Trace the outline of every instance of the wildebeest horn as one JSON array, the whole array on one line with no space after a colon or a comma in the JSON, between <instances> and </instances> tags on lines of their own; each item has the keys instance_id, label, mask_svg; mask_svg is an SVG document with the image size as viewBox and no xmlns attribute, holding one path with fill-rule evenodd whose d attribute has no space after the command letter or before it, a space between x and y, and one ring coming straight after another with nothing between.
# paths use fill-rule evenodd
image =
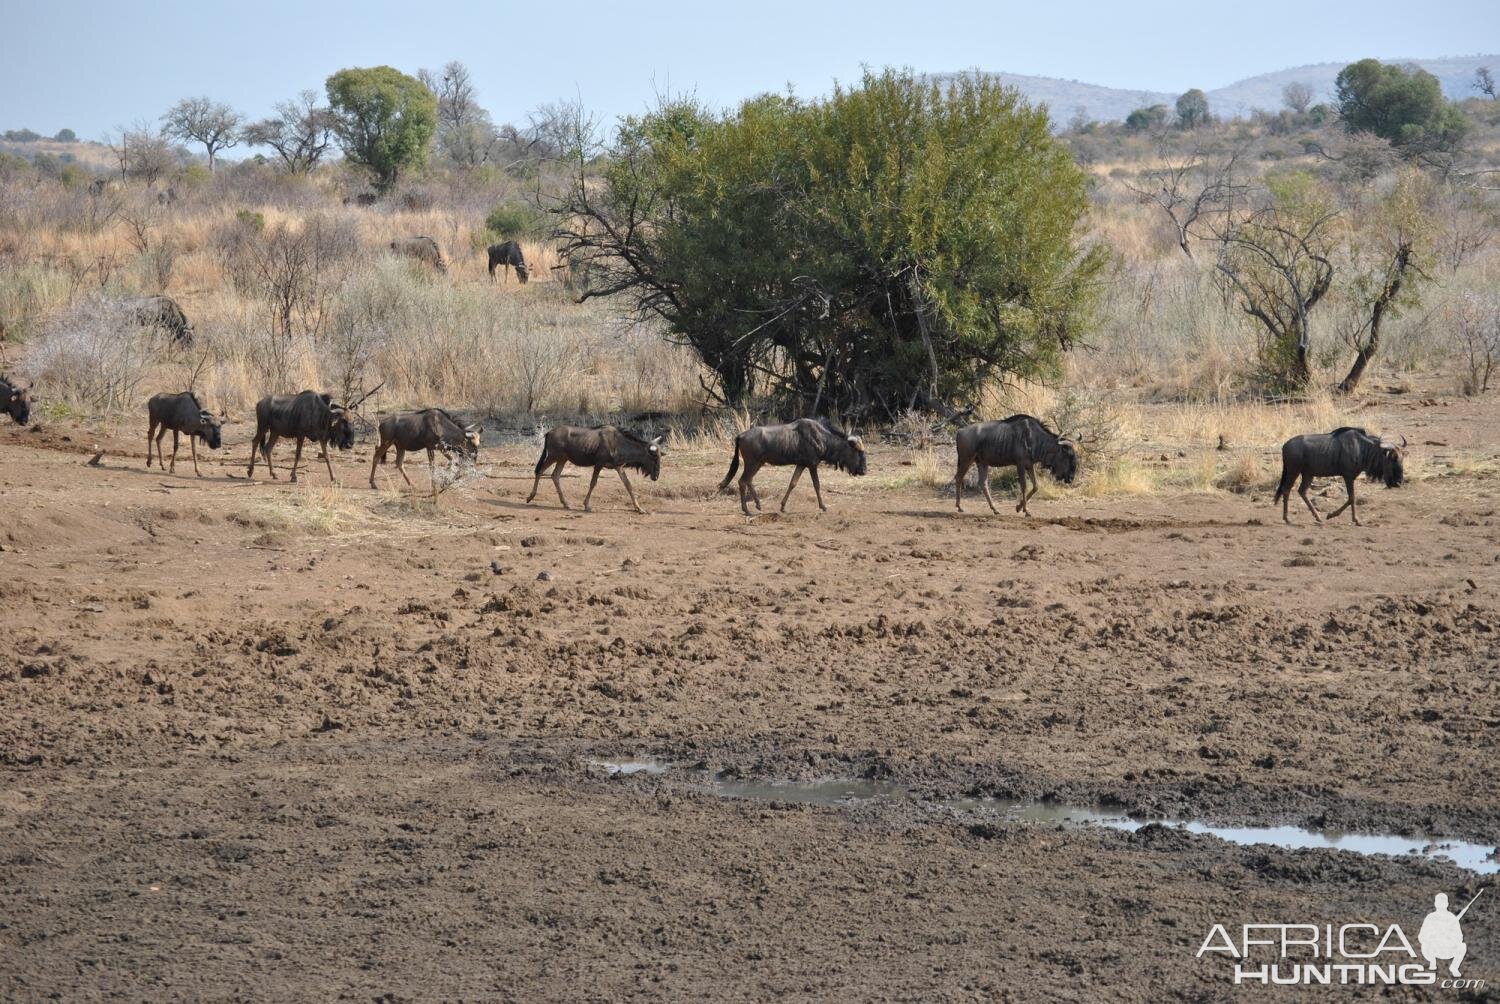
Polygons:
<instances>
[{"instance_id":1,"label":"wildebeest horn","mask_svg":"<svg viewBox=\"0 0 1500 1004\"><path fill-rule=\"evenodd\" d=\"M206 409L200 409L200 419L205 420L211 420L213 416L210 410Z\"/></svg>"}]
</instances>

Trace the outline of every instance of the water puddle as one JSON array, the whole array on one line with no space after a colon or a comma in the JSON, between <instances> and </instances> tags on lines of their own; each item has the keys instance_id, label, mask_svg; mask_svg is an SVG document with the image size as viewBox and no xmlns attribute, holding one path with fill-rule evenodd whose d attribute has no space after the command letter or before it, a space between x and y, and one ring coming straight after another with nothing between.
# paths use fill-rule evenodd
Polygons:
<instances>
[{"instance_id":1,"label":"water puddle","mask_svg":"<svg viewBox=\"0 0 1500 1004\"><path fill-rule=\"evenodd\" d=\"M1132 832L1154 821L1195 834L1211 835L1238 845L1268 844L1287 849L1333 849L1365 854L1433 856L1448 859L1460 867L1485 875L1500 872L1494 847L1464 841L1391 835L1321 831L1292 826L1241 827L1213 825L1194 820L1139 820L1096 806L983 798L921 799L896 782L858 779L826 779L810 781L785 781L741 778L685 767L650 758L589 761L614 776L678 774L724 798L766 800L837 807L907 799L932 808L992 815L1007 821L1062 825L1094 825Z\"/></svg>"}]
</instances>

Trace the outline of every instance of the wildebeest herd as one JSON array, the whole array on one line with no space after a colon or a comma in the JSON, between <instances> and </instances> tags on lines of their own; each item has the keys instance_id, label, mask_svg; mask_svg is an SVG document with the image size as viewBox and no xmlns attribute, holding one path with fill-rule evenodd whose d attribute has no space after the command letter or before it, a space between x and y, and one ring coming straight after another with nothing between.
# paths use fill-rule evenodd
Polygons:
<instances>
[{"instance_id":1,"label":"wildebeest herd","mask_svg":"<svg viewBox=\"0 0 1500 1004\"><path fill-rule=\"evenodd\" d=\"M1285 522L1293 485L1316 521L1331 520L1348 508L1353 523L1359 525L1354 485L1361 474L1392 489L1403 484L1405 436L1397 444L1356 427L1341 427L1325 434L1298 435L1282 446L1282 472L1273 502L1281 502ZM782 512L803 472L808 473L820 510L826 511L817 469L825 463L858 477L867 472L867 455L862 437L843 431L825 418L802 418L789 423L751 426L735 438L730 466L718 489L727 494L737 473L740 508L748 516L750 503L762 508L752 480L765 465L794 467L780 506ZM955 506L961 513L964 483L971 467L991 512L997 512L988 484L991 467L1015 467L1019 494L1016 511L1029 515L1028 500L1037 492L1036 466L1042 466L1061 484L1072 484L1080 470L1077 443L1030 415L1016 414L1005 419L968 425L956 434ZM660 477L663 441L610 425L590 427L558 426L546 433L527 503L533 502L547 468L563 508L570 508L559 480L566 464L593 469L583 508L591 512L591 499L602 470L616 470L635 510L644 513L625 470L634 469L654 482ZM306 390L296 395L269 395L258 402L247 477L253 478L258 456L275 479L272 451L279 439L296 440L290 481L296 481L305 442L318 444L331 481L337 484L328 447L347 452L355 444L353 409L324 393ZM434 498L436 494L435 453L477 462L480 445L480 427L464 424L439 407L386 416L378 424L379 443L372 459L369 482L374 489L376 469L394 447L397 472L412 485L402 466L405 453L426 450ZM220 448L224 415L215 415L191 392L155 395L148 403L147 467L153 460L174 473L180 435L188 437L196 475L196 441L201 438L211 450ZM29 389L0 374L0 410L21 426L28 423L34 403ZM1315 477L1342 478L1346 493L1345 503L1324 518L1307 496ZM168 431L173 433L173 456L167 465L161 443Z\"/></svg>"}]
</instances>

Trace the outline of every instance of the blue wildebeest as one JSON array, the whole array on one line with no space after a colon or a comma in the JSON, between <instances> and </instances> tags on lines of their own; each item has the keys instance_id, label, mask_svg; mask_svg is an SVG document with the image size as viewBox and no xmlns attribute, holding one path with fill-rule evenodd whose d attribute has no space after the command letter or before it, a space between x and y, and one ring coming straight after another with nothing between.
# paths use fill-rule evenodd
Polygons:
<instances>
[{"instance_id":1,"label":"blue wildebeest","mask_svg":"<svg viewBox=\"0 0 1500 1004\"><path fill-rule=\"evenodd\" d=\"M124 302L137 323L143 327L156 327L168 333L176 345L186 348L192 346L194 339L193 328L179 304L170 297L162 295L132 298Z\"/></svg>"},{"instance_id":2,"label":"blue wildebeest","mask_svg":"<svg viewBox=\"0 0 1500 1004\"><path fill-rule=\"evenodd\" d=\"M820 510L827 511L821 495L817 466L826 462L855 476L866 474L866 451L861 437L845 433L824 419L804 418L786 424L754 426L737 436L731 465L718 490L725 493L743 461L744 471L739 480L739 492L742 511L749 516L748 502L753 500L759 512L762 504L753 486L753 478L762 466L769 464L779 466L793 465L795 469L780 506L782 512L803 471L808 471Z\"/></svg>"},{"instance_id":3,"label":"blue wildebeest","mask_svg":"<svg viewBox=\"0 0 1500 1004\"><path fill-rule=\"evenodd\" d=\"M222 416L215 416L209 409L204 409L192 391L175 394L156 394L148 401L147 468L152 465L152 446L154 441L158 466L166 467L162 454L162 441L168 431L172 431L174 447L169 473L175 473L175 462L178 451L180 433L189 437L195 475L200 476L196 455L196 441L201 437L210 449L218 450L221 446Z\"/></svg>"},{"instance_id":4,"label":"blue wildebeest","mask_svg":"<svg viewBox=\"0 0 1500 1004\"><path fill-rule=\"evenodd\" d=\"M509 268L514 267L520 283L525 284L530 277L519 242L512 240L489 246L488 251L488 269L490 280L494 281L497 266L507 269L503 276L508 283Z\"/></svg>"},{"instance_id":5,"label":"blue wildebeest","mask_svg":"<svg viewBox=\"0 0 1500 1004\"><path fill-rule=\"evenodd\" d=\"M1370 434L1360 427L1341 427L1326 434L1311 434L1295 436L1285 442L1282 448L1283 471L1273 500L1282 502L1284 522L1290 523L1288 507L1292 483L1300 478L1297 491L1317 522L1322 519L1307 494L1313 477L1342 477L1346 487L1346 502L1326 518L1330 521L1348 507L1354 524L1360 525L1355 504L1354 482L1362 474L1391 488L1399 487L1404 480L1403 457L1406 441L1404 435L1399 445Z\"/></svg>"},{"instance_id":6,"label":"blue wildebeest","mask_svg":"<svg viewBox=\"0 0 1500 1004\"><path fill-rule=\"evenodd\" d=\"M275 395L262 398L256 405L257 428L253 442L247 477L253 478L257 452L261 453L272 477L276 478L272 461L272 451L279 438L296 438L296 451L292 467L291 481L296 482L304 441L310 440L320 444L331 482L337 484L331 465L328 448L330 442L341 451L353 447L354 435L348 409L332 401L331 395L306 390L296 395Z\"/></svg>"},{"instance_id":7,"label":"blue wildebeest","mask_svg":"<svg viewBox=\"0 0 1500 1004\"><path fill-rule=\"evenodd\" d=\"M29 420L32 401L29 389L11 381L8 377L0 373L0 411L10 416L15 423L24 426Z\"/></svg>"},{"instance_id":8,"label":"blue wildebeest","mask_svg":"<svg viewBox=\"0 0 1500 1004\"><path fill-rule=\"evenodd\" d=\"M435 473L435 451L440 450L449 457L455 449L472 461L477 459L480 442L479 425L464 426L442 409L431 408L386 417L378 424L379 444L373 457L370 475L370 487L375 489L375 473L377 465L384 463L388 451L393 445L396 452L395 467L409 486L414 487L402 468L405 453L425 449L429 460L430 481L433 498L437 496Z\"/></svg>"},{"instance_id":9,"label":"blue wildebeest","mask_svg":"<svg viewBox=\"0 0 1500 1004\"><path fill-rule=\"evenodd\" d=\"M633 433L611 426L588 427L558 426L546 433L541 455L536 465L533 488L525 502L530 503L535 497L544 469L553 465L551 477L563 507L570 508L561 490L560 479L562 469L568 463L594 469L584 502L584 511L591 511L590 500L601 471L608 468L617 471L636 511L643 513L626 473L626 468L636 469L654 482L660 475L661 436L648 441Z\"/></svg>"},{"instance_id":10,"label":"blue wildebeest","mask_svg":"<svg viewBox=\"0 0 1500 1004\"><path fill-rule=\"evenodd\" d=\"M1019 413L1003 420L969 425L956 434L957 470L955 478L956 508L962 513L963 483L970 467L975 465L980 486L992 512L997 512L989 487L988 474L991 467L1016 466L1020 497L1015 510L1028 515L1027 501L1038 490L1034 465L1041 464L1061 483L1070 485L1077 475L1078 463L1076 445L1065 437L1051 431L1039 419ZM1028 475L1032 486L1026 488Z\"/></svg>"},{"instance_id":11,"label":"blue wildebeest","mask_svg":"<svg viewBox=\"0 0 1500 1004\"><path fill-rule=\"evenodd\" d=\"M412 258L430 265L441 273L446 273L446 264L436 241L427 236L415 236L390 241L389 249L399 255Z\"/></svg>"}]
</instances>

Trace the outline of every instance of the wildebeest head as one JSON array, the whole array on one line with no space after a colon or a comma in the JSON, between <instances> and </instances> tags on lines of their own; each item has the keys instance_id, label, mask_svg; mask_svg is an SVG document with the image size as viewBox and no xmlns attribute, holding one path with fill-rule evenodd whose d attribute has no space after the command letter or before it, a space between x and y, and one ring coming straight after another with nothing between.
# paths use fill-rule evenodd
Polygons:
<instances>
[{"instance_id":1,"label":"wildebeest head","mask_svg":"<svg viewBox=\"0 0 1500 1004\"><path fill-rule=\"evenodd\" d=\"M207 409L201 409L198 418L198 434L210 449L221 449L221 432L224 418L222 414L217 416Z\"/></svg>"},{"instance_id":2,"label":"wildebeest head","mask_svg":"<svg viewBox=\"0 0 1500 1004\"><path fill-rule=\"evenodd\" d=\"M647 445L647 460L642 469L652 482L658 480L660 472L660 461L662 450L662 437L658 436L652 439Z\"/></svg>"},{"instance_id":3,"label":"wildebeest head","mask_svg":"<svg viewBox=\"0 0 1500 1004\"><path fill-rule=\"evenodd\" d=\"M861 436L855 435L849 435L845 438L843 457L836 463L853 476L862 476L866 474L867 464L865 447Z\"/></svg>"},{"instance_id":4,"label":"wildebeest head","mask_svg":"<svg viewBox=\"0 0 1500 1004\"><path fill-rule=\"evenodd\" d=\"M1380 440L1376 451L1366 471L1370 479L1383 482L1386 487L1391 488L1400 486L1404 480L1403 452L1407 443L1404 435L1399 445L1384 439Z\"/></svg>"},{"instance_id":5,"label":"wildebeest head","mask_svg":"<svg viewBox=\"0 0 1500 1004\"><path fill-rule=\"evenodd\" d=\"M1078 454L1076 445L1071 441L1063 437L1059 437L1055 449L1045 463L1048 470L1055 480L1063 484L1071 484L1075 479L1078 468Z\"/></svg>"},{"instance_id":6,"label":"wildebeest head","mask_svg":"<svg viewBox=\"0 0 1500 1004\"><path fill-rule=\"evenodd\" d=\"M480 428L478 423L463 427L463 441L460 448L463 455L471 461L477 462L480 444Z\"/></svg>"},{"instance_id":7,"label":"wildebeest head","mask_svg":"<svg viewBox=\"0 0 1500 1004\"><path fill-rule=\"evenodd\" d=\"M338 449L344 451L351 449L354 444L354 432L349 410L340 405L331 405L328 429L328 441Z\"/></svg>"},{"instance_id":8,"label":"wildebeest head","mask_svg":"<svg viewBox=\"0 0 1500 1004\"><path fill-rule=\"evenodd\" d=\"M19 425L26 425L29 420L32 401L29 389L0 380L0 411L4 411Z\"/></svg>"},{"instance_id":9,"label":"wildebeest head","mask_svg":"<svg viewBox=\"0 0 1500 1004\"><path fill-rule=\"evenodd\" d=\"M522 261L518 261L513 264L520 283L523 284L527 283L529 279L529 273L526 264Z\"/></svg>"}]
</instances>

